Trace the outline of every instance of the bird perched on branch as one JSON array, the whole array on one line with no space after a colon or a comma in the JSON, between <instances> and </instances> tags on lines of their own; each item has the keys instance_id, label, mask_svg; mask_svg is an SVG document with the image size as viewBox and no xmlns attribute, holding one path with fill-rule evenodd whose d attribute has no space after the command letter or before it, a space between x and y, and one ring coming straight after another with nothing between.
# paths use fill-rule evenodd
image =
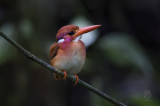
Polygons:
<instances>
[{"instance_id":1,"label":"bird perched on branch","mask_svg":"<svg viewBox=\"0 0 160 106\"><path fill-rule=\"evenodd\" d=\"M84 65L86 57L86 52L84 44L80 39L82 37L78 37L85 33L89 32L101 26L99 25L95 25L79 28L78 26L72 25L68 25L61 27L56 36L56 42L51 45L50 50L51 61L51 65L58 69L62 70L63 73L64 71L64 75L63 77L58 75L59 74L54 73L54 77L56 80L65 79L67 78L67 74L71 74L75 75L76 79L75 83L73 84L75 85L77 84L79 79L77 75L78 72L80 72Z\"/></svg>"}]
</instances>

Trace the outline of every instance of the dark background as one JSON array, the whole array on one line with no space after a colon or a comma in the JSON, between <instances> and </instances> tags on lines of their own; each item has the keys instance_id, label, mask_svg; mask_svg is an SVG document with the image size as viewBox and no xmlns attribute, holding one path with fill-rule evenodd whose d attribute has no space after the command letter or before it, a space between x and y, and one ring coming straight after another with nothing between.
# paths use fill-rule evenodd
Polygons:
<instances>
[{"instance_id":1,"label":"dark background","mask_svg":"<svg viewBox=\"0 0 160 106\"><path fill-rule=\"evenodd\" d=\"M116 99L121 101L130 106L160 106L160 86L159 82L160 66L160 0L0 0L0 30L15 40L25 48L37 56L49 63L50 62L49 51L49 47L55 40L55 36L59 28L70 23L74 22L87 24L87 22L91 25L100 24L103 26L97 30L97 35L99 35L94 43L87 48L87 59L83 70L78 74L81 79L87 82ZM58 81L54 80L52 73L45 68L29 60L10 44L1 37L0 38L0 105L3 106L106 106L113 106L112 104L78 85L74 87L72 82L68 81Z\"/></svg>"}]
</instances>

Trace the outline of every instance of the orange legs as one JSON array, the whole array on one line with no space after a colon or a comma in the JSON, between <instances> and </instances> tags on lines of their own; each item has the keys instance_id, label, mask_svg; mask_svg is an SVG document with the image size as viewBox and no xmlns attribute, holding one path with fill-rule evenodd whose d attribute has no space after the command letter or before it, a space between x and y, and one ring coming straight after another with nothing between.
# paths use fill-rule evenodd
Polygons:
<instances>
[{"instance_id":1,"label":"orange legs","mask_svg":"<svg viewBox=\"0 0 160 106\"><path fill-rule=\"evenodd\" d=\"M75 73L74 75L76 78L76 82L75 80L74 86L76 86L78 84L79 78ZM66 80L67 79L67 75L66 71L63 70L62 73L63 71L64 75L63 79Z\"/></svg>"},{"instance_id":2,"label":"orange legs","mask_svg":"<svg viewBox=\"0 0 160 106\"><path fill-rule=\"evenodd\" d=\"M66 71L62 71L64 74L64 76L61 76L55 73L54 74L54 78L57 80L61 80L62 79L66 80L67 79L67 75Z\"/></svg>"},{"instance_id":3,"label":"orange legs","mask_svg":"<svg viewBox=\"0 0 160 106\"><path fill-rule=\"evenodd\" d=\"M74 75L76 78L76 82L75 80L74 86L76 86L78 84L79 78L75 73Z\"/></svg>"},{"instance_id":4,"label":"orange legs","mask_svg":"<svg viewBox=\"0 0 160 106\"><path fill-rule=\"evenodd\" d=\"M54 73L54 78L57 80L63 79L66 80L67 79L67 75L66 71L63 70L62 73L63 71L64 75L63 77L58 75ZM75 73L74 75L76 78L74 85L75 86L78 84L79 78Z\"/></svg>"},{"instance_id":5,"label":"orange legs","mask_svg":"<svg viewBox=\"0 0 160 106\"><path fill-rule=\"evenodd\" d=\"M67 75L66 71L63 70L62 73L63 71L64 75L63 79L66 80L67 79Z\"/></svg>"}]
</instances>

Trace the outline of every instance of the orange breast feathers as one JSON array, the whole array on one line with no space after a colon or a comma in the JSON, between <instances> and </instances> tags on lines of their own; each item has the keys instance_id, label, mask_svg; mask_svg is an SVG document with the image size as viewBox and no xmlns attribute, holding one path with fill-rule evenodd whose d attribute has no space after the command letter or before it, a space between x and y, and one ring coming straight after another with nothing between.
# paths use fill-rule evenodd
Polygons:
<instances>
[{"instance_id":1,"label":"orange breast feathers","mask_svg":"<svg viewBox=\"0 0 160 106\"><path fill-rule=\"evenodd\" d=\"M80 72L83 67L84 63L85 63L86 53L85 47L82 41L79 40L78 42L64 43L66 44L62 43L61 43L57 45L58 44L53 44L53 46L51 46L50 53L51 57L55 57L51 59L51 65L61 70L65 70L67 73L71 74L75 74L79 72Z\"/></svg>"}]
</instances>

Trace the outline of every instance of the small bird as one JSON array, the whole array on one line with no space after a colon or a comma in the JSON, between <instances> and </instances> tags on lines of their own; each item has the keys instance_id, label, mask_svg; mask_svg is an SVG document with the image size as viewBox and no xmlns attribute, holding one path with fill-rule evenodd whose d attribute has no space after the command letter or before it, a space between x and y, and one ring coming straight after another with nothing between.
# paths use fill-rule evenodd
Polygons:
<instances>
[{"instance_id":1,"label":"small bird","mask_svg":"<svg viewBox=\"0 0 160 106\"><path fill-rule=\"evenodd\" d=\"M51 65L56 68L62 70L62 71L64 74L64 76L63 77L58 75L55 73L54 74L54 78L57 80L64 79L66 80L68 74L74 75L76 78L76 80L74 84L75 86L78 82L79 78L77 75L78 72L80 72L84 65L86 57L86 52L84 43L79 39L81 39L81 35L85 33L89 32L96 29L100 27L102 25L95 25L79 28L78 26L72 25L66 25L59 29L59 30L56 36L56 42L51 45L49 53L50 53L51 61Z\"/></svg>"}]
</instances>

